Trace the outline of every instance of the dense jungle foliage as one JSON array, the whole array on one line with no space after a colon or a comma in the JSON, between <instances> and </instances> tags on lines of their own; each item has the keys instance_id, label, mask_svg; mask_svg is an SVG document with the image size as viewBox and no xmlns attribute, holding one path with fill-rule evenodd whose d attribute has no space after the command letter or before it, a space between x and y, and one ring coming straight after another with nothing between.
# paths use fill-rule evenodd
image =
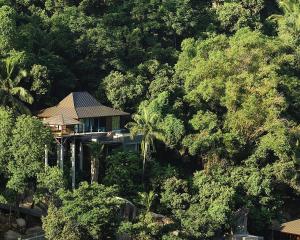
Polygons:
<instances>
[{"instance_id":1,"label":"dense jungle foliage","mask_svg":"<svg viewBox=\"0 0 300 240\"><path fill-rule=\"evenodd\" d=\"M19 203L23 194L34 184L36 202L42 202L48 206L48 214L43 220L43 226L48 240L73 239L113 239L124 234L134 239L210 239L224 236L233 230L236 210L245 208L249 211L248 230L254 234L266 236L273 221L289 220L284 209L288 209L290 202L299 199L300 181L300 0L118 0L0 0L0 104L0 196L1 202ZM51 132L32 116L42 108L54 105L71 91L88 91L106 105L132 113L132 122L127 125L133 135L143 132L142 155L133 152L117 151L101 161L105 167L99 183L83 183L74 191L70 190L63 173L56 167L45 169L43 164L44 146L52 141ZM133 220L120 218L118 210L125 199L138 206L137 217ZM154 214L161 214L168 219L168 224L156 222Z\"/></svg>"}]
</instances>

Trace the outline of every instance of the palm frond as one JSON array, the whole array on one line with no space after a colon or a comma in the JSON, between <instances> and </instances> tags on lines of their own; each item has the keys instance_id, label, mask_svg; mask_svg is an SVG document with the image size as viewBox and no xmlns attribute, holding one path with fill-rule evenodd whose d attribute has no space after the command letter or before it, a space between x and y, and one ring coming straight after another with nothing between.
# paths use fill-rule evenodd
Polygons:
<instances>
[{"instance_id":1,"label":"palm frond","mask_svg":"<svg viewBox=\"0 0 300 240\"><path fill-rule=\"evenodd\" d=\"M21 81L22 79L28 76L28 74L26 70L21 69L18 74L14 79L13 82L14 80L14 85L18 85Z\"/></svg>"},{"instance_id":2,"label":"palm frond","mask_svg":"<svg viewBox=\"0 0 300 240\"><path fill-rule=\"evenodd\" d=\"M272 21L277 22L281 21L285 18L284 17L283 15L276 14L274 14L268 17L268 19Z\"/></svg>"},{"instance_id":3,"label":"palm frond","mask_svg":"<svg viewBox=\"0 0 300 240\"><path fill-rule=\"evenodd\" d=\"M141 154L143 159L143 176L144 176L146 161L151 159L151 153L155 151L155 138L163 141L165 140L164 135L162 131L159 127L161 120L160 115L146 107L142 107L137 114L133 115L133 122L128 123L126 126L130 131L132 137L134 137L138 134L142 134L141 150Z\"/></svg>"},{"instance_id":4,"label":"palm frond","mask_svg":"<svg viewBox=\"0 0 300 240\"><path fill-rule=\"evenodd\" d=\"M11 58L8 58L4 60L6 71L6 78L10 78L14 70L14 65Z\"/></svg>"},{"instance_id":5,"label":"palm frond","mask_svg":"<svg viewBox=\"0 0 300 240\"><path fill-rule=\"evenodd\" d=\"M10 107L18 113L20 114L24 114L31 115L31 111L29 109L23 102L19 100L15 97L9 94L7 96L8 100L7 100L9 108Z\"/></svg>"},{"instance_id":6,"label":"palm frond","mask_svg":"<svg viewBox=\"0 0 300 240\"><path fill-rule=\"evenodd\" d=\"M131 138L135 138L140 132L141 134L141 129L139 128L139 124L138 126L135 122L131 122L127 123L125 127L129 129L130 130Z\"/></svg>"},{"instance_id":7,"label":"palm frond","mask_svg":"<svg viewBox=\"0 0 300 240\"><path fill-rule=\"evenodd\" d=\"M0 96L0 100L2 105L8 106L20 113L30 114L30 110L26 106L24 103L32 104L34 100L29 91L19 85L22 79L27 76L27 72L24 70L15 71L16 69L16 59L12 58L13 57L9 57L1 61L2 65L0 71Z\"/></svg>"},{"instance_id":8,"label":"palm frond","mask_svg":"<svg viewBox=\"0 0 300 240\"><path fill-rule=\"evenodd\" d=\"M29 91L22 87L15 87L11 89L11 94L15 96L18 96L20 99L21 100L27 103L32 104L34 100L30 93L29 92Z\"/></svg>"},{"instance_id":9,"label":"palm frond","mask_svg":"<svg viewBox=\"0 0 300 240\"><path fill-rule=\"evenodd\" d=\"M294 12L299 10L300 1L298 0L280 0L279 3L279 5L284 12L286 14L290 14Z\"/></svg>"}]
</instances>

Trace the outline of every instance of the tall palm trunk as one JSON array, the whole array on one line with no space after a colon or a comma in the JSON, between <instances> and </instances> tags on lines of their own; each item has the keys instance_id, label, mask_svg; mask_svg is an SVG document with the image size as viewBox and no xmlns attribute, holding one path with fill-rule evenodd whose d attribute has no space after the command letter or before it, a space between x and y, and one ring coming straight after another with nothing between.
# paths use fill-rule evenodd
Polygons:
<instances>
[{"instance_id":1,"label":"tall palm trunk","mask_svg":"<svg viewBox=\"0 0 300 240\"><path fill-rule=\"evenodd\" d=\"M98 182L99 176L100 159L102 156L104 148L104 145L101 143L95 142L91 142L89 145L89 146L91 153L91 183L96 182Z\"/></svg>"},{"instance_id":2,"label":"tall palm trunk","mask_svg":"<svg viewBox=\"0 0 300 240\"><path fill-rule=\"evenodd\" d=\"M143 144L144 145L143 148L143 163L142 176L142 180L144 183L145 171L146 167L146 163L148 156L148 145L146 141L144 141Z\"/></svg>"},{"instance_id":3,"label":"tall palm trunk","mask_svg":"<svg viewBox=\"0 0 300 240\"><path fill-rule=\"evenodd\" d=\"M146 152L146 144L144 141L143 146L144 144L143 149L144 149L143 152L143 169L142 172L144 176L145 171L146 157L147 157Z\"/></svg>"},{"instance_id":4,"label":"tall palm trunk","mask_svg":"<svg viewBox=\"0 0 300 240\"><path fill-rule=\"evenodd\" d=\"M151 155L152 151L151 144L146 140L144 140L142 156L143 156L143 171L142 173L144 178L144 176L146 171L146 167L147 161L151 160Z\"/></svg>"},{"instance_id":5,"label":"tall palm trunk","mask_svg":"<svg viewBox=\"0 0 300 240\"><path fill-rule=\"evenodd\" d=\"M99 160L98 158L93 156L91 162L91 183L96 182L98 182L99 174Z\"/></svg>"}]
</instances>

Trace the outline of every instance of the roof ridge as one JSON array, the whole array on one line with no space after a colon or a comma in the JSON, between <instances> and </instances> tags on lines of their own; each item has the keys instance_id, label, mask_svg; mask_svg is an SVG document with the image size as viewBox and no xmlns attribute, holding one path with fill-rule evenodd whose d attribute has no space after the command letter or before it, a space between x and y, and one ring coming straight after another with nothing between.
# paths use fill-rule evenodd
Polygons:
<instances>
[{"instance_id":1,"label":"roof ridge","mask_svg":"<svg viewBox=\"0 0 300 240\"><path fill-rule=\"evenodd\" d=\"M77 120L78 119L78 115L79 117L77 110L77 109L75 105L74 92L71 92L72 97L72 101L73 107L75 111L76 115Z\"/></svg>"}]
</instances>

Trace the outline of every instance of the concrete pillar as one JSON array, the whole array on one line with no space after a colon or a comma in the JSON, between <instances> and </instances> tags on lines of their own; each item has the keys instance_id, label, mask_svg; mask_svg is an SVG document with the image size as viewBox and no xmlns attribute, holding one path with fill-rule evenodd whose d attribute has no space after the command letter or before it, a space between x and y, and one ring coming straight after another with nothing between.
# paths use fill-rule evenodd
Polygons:
<instances>
[{"instance_id":1,"label":"concrete pillar","mask_svg":"<svg viewBox=\"0 0 300 240\"><path fill-rule=\"evenodd\" d=\"M49 166L48 161L48 147L49 146L45 145L45 168Z\"/></svg>"},{"instance_id":2,"label":"concrete pillar","mask_svg":"<svg viewBox=\"0 0 300 240\"><path fill-rule=\"evenodd\" d=\"M63 172L64 164L64 147L62 142L60 145L60 168Z\"/></svg>"},{"instance_id":3,"label":"concrete pillar","mask_svg":"<svg viewBox=\"0 0 300 240\"><path fill-rule=\"evenodd\" d=\"M71 142L70 144L71 156L71 170L72 184L72 188L75 189L75 176L76 172L75 165L75 142Z\"/></svg>"},{"instance_id":4,"label":"concrete pillar","mask_svg":"<svg viewBox=\"0 0 300 240\"><path fill-rule=\"evenodd\" d=\"M59 168L60 156L60 144L56 144L56 164Z\"/></svg>"},{"instance_id":5,"label":"concrete pillar","mask_svg":"<svg viewBox=\"0 0 300 240\"><path fill-rule=\"evenodd\" d=\"M60 144L57 144L57 166L60 167Z\"/></svg>"},{"instance_id":6,"label":"concrete pillar","mask_svg":"<svg viewBox=\"0 0 300 240\"><path fill-rule=\"evenodd\" d=\"M83 146L82 142L80 142L79 149L79 159L80 167L80 171L83 171Z\"/></svg>"}]
</instances>

